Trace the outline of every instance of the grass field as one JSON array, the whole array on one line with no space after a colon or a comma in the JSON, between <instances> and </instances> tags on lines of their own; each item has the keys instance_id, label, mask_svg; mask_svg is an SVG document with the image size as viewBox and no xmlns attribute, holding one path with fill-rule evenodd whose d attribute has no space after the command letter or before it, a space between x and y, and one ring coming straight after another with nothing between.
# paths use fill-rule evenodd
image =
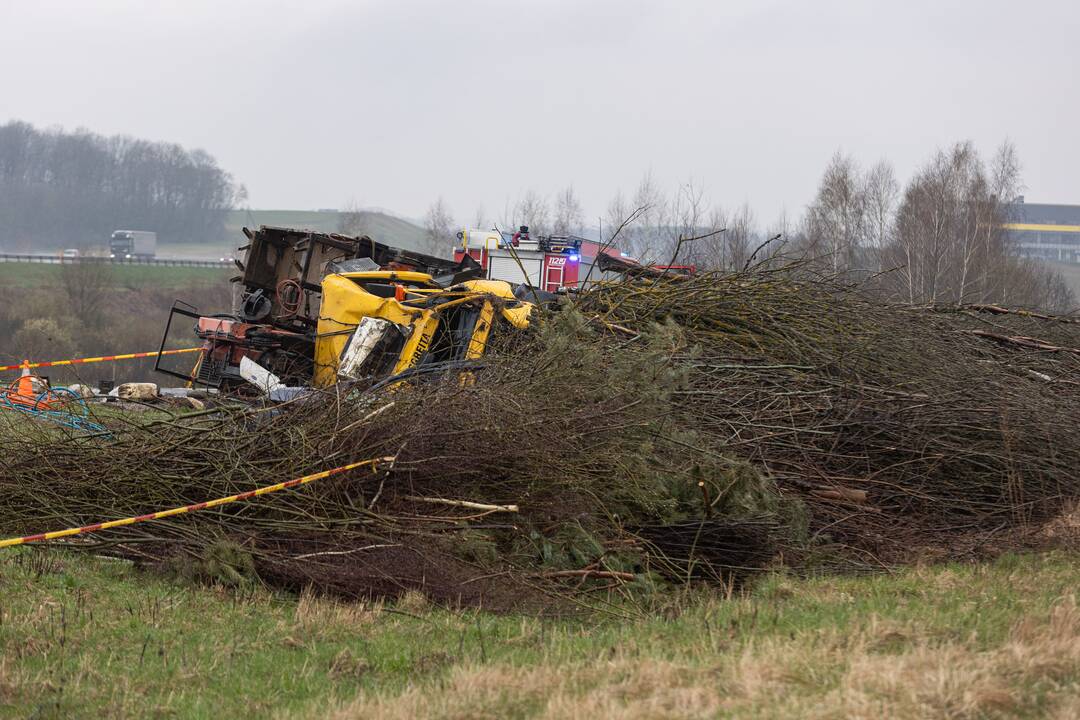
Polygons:
<instances>
[{"instance_id":1,"label":"grass field","mask_svg":"<svg viewBox=\"0 0 1080 720\"><path fill-rule=\"evenodd\" d=\"M157 257L161 258L180 259L217 260L224 257L243 257L236 249L240 246L246 244L246 238L239 234L224 241L213 243L159 243L157 250Z\"/></svg>"},{"instance_id":2,"label":"grass field","mask_svg":"<svg viewBox=\"0 0 1080 720\"><path fill-rule=\"evenodd\" d=\"M341 213L334 211L260 210L237 210L229 212L226 219L226 236L231 239L243 240L242 227L254 229L262 225L307 229L323 232L341 232ZM372 211L362 211L363 223L363 232L380 242L407 249L418 250L424 246L425 240L424 229L410 222L384 213Z\"/></svg>"},{"instance_id":3,"label":"grass field","mask_svg":"<svg viewBox=\"0 0 1080 720\"><path fill-rule=\"evenodd\" d=\"M242 232L243 227L255 229L262 225L307 229L320 232L335 233L341 231L341 213L334 211L270 210L235 210L227 213L225 225L225 241L215 243L163 243L159 245L158 256L173 258L197 258L201 259L234 256L243 257L236 249L248 242ZM425 236L422 228L406 220L382 213L365 210L363 231L379 241L397 247L419 250L425 246Z\"/></svg>"},{"instance_id":4,"label":"grass field","mask_svg":"<svg viewBox=\"0 0 1080 720\"><path fill-rule=\"evenodd\" d=\"M236 273L227 269L210 268L126 265L109 266L113 282L119 287L134 288L153 287L157 288L188 287L195 285L215 286L225 284L230 274ZM31 263L0 263L0 285L10 287L32 288L59 287L63 266Z\"/></svg>"},{"instance_id":5,"label":"grass field","mask_svg":"<svg viewBox=\"0 0 1080 720\"><path fill-rule=\"evenodd\" d=\"M226 214L224 239L212 242L159 243L156 253L159 258L212 259L231 256L243 257L236 249L248 243L241 228L257 229L261 225L268 225L333 233L340 232L342 214L337 211L273 210L246 210L231 210ZM361 211L362 232L387 245L421 251L426 245L425 229L410 221L379 211ZM101 254L107 251L107 238L101 238L78 246L86 252ZM47 252L46 248L29 248L16 244L8 245L8 252ZM59 254L60 248L50 248Z\"/></svg>"},{"instance_id":6,"label":"grass field","mask_svg":"<svg viewBox=\"0 0 1080 720\"><path fill-rule=\"evenodd\" d=\"M125 563L36 548L22 548L0 554L0 652L0 715L23 717L246 717L250 718L683 717L1076 717L1080 712L1080 617L1074 597L1080 578L1077 556L1059 553L1005 557L992 564L919 567L877 576L799 580L780 574L766 577L746 593L666 597L647 613L622 604L561 619L433 609L411 595L392 607L272 594L260 588L226 589L185 584L142 573Z\"/></svg>"}]
</instances>

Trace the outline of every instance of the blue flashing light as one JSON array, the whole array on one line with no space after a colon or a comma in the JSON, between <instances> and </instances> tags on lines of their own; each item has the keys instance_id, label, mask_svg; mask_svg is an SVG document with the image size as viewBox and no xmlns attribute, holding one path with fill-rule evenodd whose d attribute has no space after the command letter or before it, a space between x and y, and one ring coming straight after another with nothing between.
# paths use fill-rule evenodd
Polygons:
<instances>
[{"instance_id":1,"label":"blue flashing light","mask_svg":"<svg viewBox=\"0 0 1080 720\"><path fill-rule=\"evenodd\" d=\"M576 262L580 260L580 255L578 254L570 254L568 257L571 262Z\"/></svg>"}]
</instances>

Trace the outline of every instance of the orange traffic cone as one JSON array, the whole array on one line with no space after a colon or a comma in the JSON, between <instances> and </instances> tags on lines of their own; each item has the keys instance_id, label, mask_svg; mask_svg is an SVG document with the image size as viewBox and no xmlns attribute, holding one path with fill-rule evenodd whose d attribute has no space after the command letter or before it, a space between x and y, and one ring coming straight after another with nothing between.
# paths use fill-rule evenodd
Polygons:
<instances>
[{"instance_id":1,"label":"orange traffic cone","mask_svg":"<svg viewBox=\"0 0 1080 720\"><path fill-rule=\"evenodd\" d=\"M31 373L28 360L24 360L22 368L22 373L16 382L14 392L9 392L9 399L13 402L24 405L35 406L37 397L42 389L42 382L39 378Z\"/></svg>"}]
</instances>

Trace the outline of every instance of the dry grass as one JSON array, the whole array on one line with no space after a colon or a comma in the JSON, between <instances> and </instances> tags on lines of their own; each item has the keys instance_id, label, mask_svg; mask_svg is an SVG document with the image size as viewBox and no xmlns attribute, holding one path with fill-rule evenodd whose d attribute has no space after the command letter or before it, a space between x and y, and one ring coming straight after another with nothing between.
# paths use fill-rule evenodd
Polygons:
<instances>
[{"instance_id":1,"label":"dry grass","mask_svg":"<svg viewBox=\"0 0 1080 720\"><path fill-rule=\"evenodd\" d=\"M294 614L296 629L305 632L314 632L321 628L345 626L358 627L371 623L378 618L382 603L346 602L330 597L317 595L309 589L305 589L298 598Z\"/></svg>"},{"instance_id":2,"label":"dry grass","mask_svg":"<svg viewBox=\"0 0 1080 720\"><path fill-rule=\"evenodd\" d=\"M909 649L895 654L874 652L870 637L859 636L836 686L827 692L816 707L799 707L806 717L866 718L888 716L900 718L962 718L1007 717L1032 714L1074 703L1079 696L1077 682L1080 665L1080 620L1074 595L1062 599L1045 619L1025 619L1012 628L1006 642L991 650L977 650L970 641L935 642L921 639Z\"/></svg>"},{"instance_id":3,"label":"dry grass","mask_svg":"<svg viewBox=\"0 0 1080 720\"><path fill-rule=\"evenodd\" d=\"M1051 546L1076 548L1080 547L1080 502L1076 502L1057 518L1049 522L1040 529L1041 538Z\"/></svg>"},{"instance_id":4,"label":"dry grass","mask_svg":"<svg viewBox=\"0 0 1080 720\"><path fill-rule=\"evenodd\" d=\"M1080 616L1074 595L1061 598L1044 617L1024 617L1009 630L1002 642L985 648L977 636L942 638L911 623L899 624L874 617L862 628L848 633L841 627L789 637L771 637L736 648L700 646L682 660L660 660L631 643L587 662L559 663L557 658L532 666L470 664L459 666L437 682L415 684L399 695L366 695L338 709L330 716L338 720L373 717L388 718L625 718L795 717L812 718L996 718L1036 716L1073 717L1080 706Z\"/></svg>"},{"instance_id":5,"label":"dry grass","mask_svg":"<svg viewBox=\"0 0 1080 720\"><path fill-rule=\"evenodd\" d=\"M648 605L623 604L570 617L444 609L406 596L398 604L344 603L306 593L298 598L256 588L186 587L111 560L25 547L0 556L0 717L75 718L103 717L387 718L698 718L702 717L931 718L1077 717L1080 709L1080 618L1075 597L1080 574L1076 553L1060 552L1004 556L993 563L926 565L884 574L801 578L777 571L730 595L689 591L656 595Z\"/></svg>"}]
</instances>

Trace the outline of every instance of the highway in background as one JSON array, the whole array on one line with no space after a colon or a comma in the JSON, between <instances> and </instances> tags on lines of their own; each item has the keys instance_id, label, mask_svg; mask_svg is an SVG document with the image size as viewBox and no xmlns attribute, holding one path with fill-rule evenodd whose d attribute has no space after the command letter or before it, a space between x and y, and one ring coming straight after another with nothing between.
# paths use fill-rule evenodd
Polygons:
<instances>
[{"instance_id":1,"label":"highway in background","mask_svg":"<svg viewBox=\"0 0 1080 720\"><path fill-rule=\"evenodd\" d=\"M64 256L59 252L47 253L23 254L13 253L0 253L0 262L17 263L58 264L105 264L173 267L197 267L214 268L233 267L233 260L229 258L168 258L164 257L146 258L113 258L102 256Z\"/></svg>"}]
</instances>

